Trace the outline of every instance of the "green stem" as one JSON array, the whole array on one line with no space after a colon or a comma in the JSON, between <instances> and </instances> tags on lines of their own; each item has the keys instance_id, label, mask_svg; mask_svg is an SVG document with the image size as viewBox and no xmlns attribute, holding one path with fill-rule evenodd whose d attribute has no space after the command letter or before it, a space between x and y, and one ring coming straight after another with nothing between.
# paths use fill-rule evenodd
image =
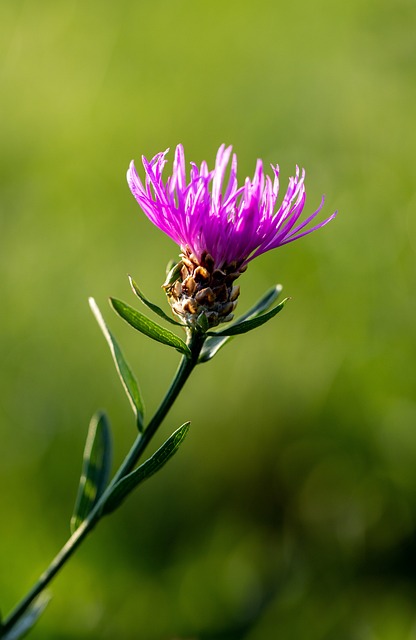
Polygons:
<instances>
[{"instance_id":1,"label":"green stem","mask_svg":"<svg viewBox=\"0 0 416 640\"><path fill-rule=\"evenodd\" d=\"M102 515L102 509L117 482L133 470L142 454L178 396L188 378L195 367L205 339L204 335L194 332L189 332L187 343L191 351L192 357L183 356L173 380L163 400L144 432L138 435L130 450L107 488L90 513L64 545L34 586L4 621L0 629L0 637L4 637L7 632L11 630L38 595L43 591L53 578L73 554L77 548L99 521Z\"/></svg>"},{"instance_id":2,"label":"green stem","mask_svg":"<svg viewBox=\"0 0 416 640\"><path fill-rule=\"evenodd\" d=\"M197 333L193 333L188 340L188 344L192 354L192 359L183 356L175 376L162 402L143 433L139 434L131 449L113 479L112 485L131 471L137 463L140 456L152 438L155 433L179 394L189 376L196 365L205 337Z\"/></svg>"}]
</instances>

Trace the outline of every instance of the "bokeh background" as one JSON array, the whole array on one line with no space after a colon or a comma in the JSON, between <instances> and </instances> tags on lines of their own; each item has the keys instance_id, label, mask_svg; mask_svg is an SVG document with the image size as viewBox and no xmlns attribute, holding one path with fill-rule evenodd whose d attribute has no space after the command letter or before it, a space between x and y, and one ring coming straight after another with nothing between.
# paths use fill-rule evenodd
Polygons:
<instances>
[{"instance_id":1,"label":"bokeh background","mask_svg":"<svg viewBox=\"0 0 416 640\"><path fill-rule=\"evenodd\" d=\"M241 313L277 281L292 298L282 314L261 329L231 342L212 362L199 367L162 428L155 445L186 420L193 420L190 434L175 459L98 528L52 585L53 599L31 636L44 640L96 639L187 640L408 640L416 638L416 492L415 311L416 191L415 186L416 8L414 0L282 1L102 1L3 0L0 7L1 92L0 345L1 513L0 580L1 610L6 614L33 583L66 538L80 470L85 433L95 409L107 409L113 428L116 463L121 460L135 435L132 414L116 376L108 349L88 308L87 296L94 295L139 379L150 416L177 366L178 354L141 336L122 323L106 304L110 294L135 304L125 274L131 273L149 297L164 306L162 284L166 262L177 255L177 247L148 222L129 193L124 176L129 161L184 143L188 160L213 162L220 143L233 144L239 156L239 179L253 173L256 157L281 165L284 187L296 164L307 168L307 208L311 213L326 193L325 215L338 208L339 217L322 231L255 260L242 279Z\"/></svg>"}]
</instances>

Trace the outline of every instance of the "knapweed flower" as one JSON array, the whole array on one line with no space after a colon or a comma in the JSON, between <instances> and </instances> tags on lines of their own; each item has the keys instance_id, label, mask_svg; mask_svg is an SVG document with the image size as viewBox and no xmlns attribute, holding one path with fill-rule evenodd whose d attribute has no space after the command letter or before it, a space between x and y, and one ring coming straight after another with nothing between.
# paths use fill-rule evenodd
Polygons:
<instances>
[{"instance_id":1,"label":"knapweed flower","mask_svg":"<svg viewBox=\"0 0 416 640\"><path fill-rule=\"evenodd\" d=\"M187 181L183 146L177 145L172 174L164 183L162 176L168 150L158 154L149 162L146 158L142 158L146 176L144 186L132 161L127 174L129 187L147 217L181 248L181 261L176 272L177 278L166 289L173 311L189 325L194 325L203 313L211 327L232 319L240 288L233 283L254 258L270 250L291 242L327 224L336 214L313 226L308 226L323 207L323 199L317 210L300 222L306 198L304 169L301 174L297 166L295 177L290 177L288 188L281 204L277 209L279 189L279 165L272 165L273 179L263 173L263 162L258 159L253 179L246 178L244 185L239 187L237 181L237 158L234 153L231 158L232 147L221 146L218 151L214 169L210 171L205 160L199 167L191 162L190 177Z\"/></svg>"}]
</instances>

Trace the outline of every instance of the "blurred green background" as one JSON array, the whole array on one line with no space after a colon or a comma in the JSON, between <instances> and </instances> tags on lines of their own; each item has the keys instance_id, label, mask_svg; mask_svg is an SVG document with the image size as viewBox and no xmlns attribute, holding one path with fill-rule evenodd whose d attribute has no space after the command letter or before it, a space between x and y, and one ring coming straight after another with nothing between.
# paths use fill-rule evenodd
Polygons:
<instances>
[{"instance_id":1,"label":"blurred green background","mask_svg":"<svg viewBox=\"0 0 416 640\"><path fill-rule=\"evenodd\" d=\"M309 213L326 193L325 216L338 209L339 217L322 231L255 260L241 280L241 313L277 281L293 299L273 322L231 343L214 361L199 367L162 428L155 445L186 420L193 420L190 435L174 460L97 529L52 585L53 599L31 637L46 640L94 639L189 640L408 640L416 638L416 492L415 309L416 191L415 187L416 7L414 0L274 1L101 1L3 0L0 7L1 91L1 321L0 346L1 509L0 606L5 614L34 582L67 537L88 421L97 408L107 409L113 428L116 461L120 461L135 436L133 420L102 336L88 308L87 297L93 294L138 376L151 415L175 371L178 355L134 332L115 316L105 301L110 294L135 304L125 275L130 272L154 301L165 304L161 285L167 260L177 257L177 248L145 219L126 186L125 174L129 161L184 143L188 160L213 162L220 143L233 144L239 158L239 180L253 173L257 156L281 166L283 190L297 163L306 168Z\"/></svg>"}]
</instances>

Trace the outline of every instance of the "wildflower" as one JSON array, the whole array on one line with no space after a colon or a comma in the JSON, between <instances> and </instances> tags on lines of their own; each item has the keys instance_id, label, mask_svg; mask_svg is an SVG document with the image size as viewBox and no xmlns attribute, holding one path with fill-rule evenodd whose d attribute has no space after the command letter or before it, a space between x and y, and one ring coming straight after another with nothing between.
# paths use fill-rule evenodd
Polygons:
<instances>
[{"instance_id":1,"label":"wildflower","mask_svg":"<svg viewBox=\"0 0 416 640\"><path fill-rule=\"evenodd\" d=\"M258 159L253 179L246 178L244 185L237 187L237 157L233 153L227 183L224 187L227 170L230 162L232 147L221 146L218 151L214 169L210 171L205 160L199 168L191 162L190 179L187 183L183 145L177 145L172 174L164 184L162 177L167 151L158 154L149 162L144 156L142 159L146 175L145 186L141 181L132 160L127 175L129 187L147 217L181 248L181 261L174 280L165 287L173 311L192 326L203 313L211 327L232 319L240 289L234 283L251 260L265 252L293 241L327 224L337 213L313 226L307 227L323 207L324 198L316 211L300 222L306 196L304 183L305 172L297 167L295 177L290 177L288 188L280 206L275 211L279 190L279 165L272 165L274 179L264 175L262 161Z\"/></svg>"}]
</instances>

